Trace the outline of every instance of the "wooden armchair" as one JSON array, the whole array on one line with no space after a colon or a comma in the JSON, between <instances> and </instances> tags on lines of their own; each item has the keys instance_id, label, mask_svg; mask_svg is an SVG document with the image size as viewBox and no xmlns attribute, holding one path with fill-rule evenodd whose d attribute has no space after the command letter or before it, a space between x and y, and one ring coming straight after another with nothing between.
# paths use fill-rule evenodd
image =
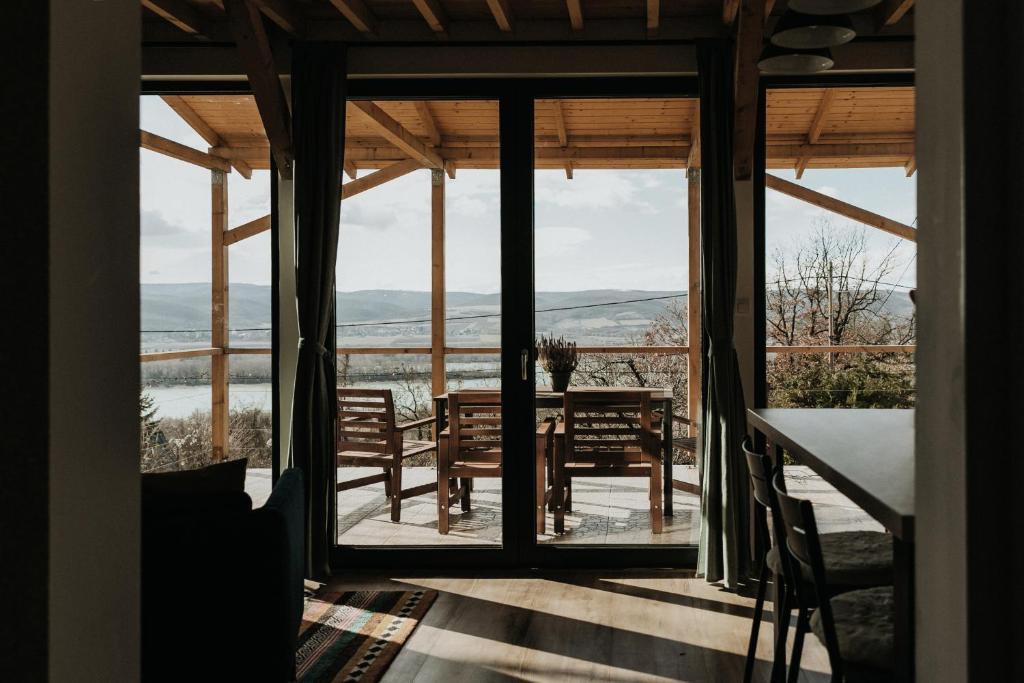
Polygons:
<instances>
[{"instance_id":1,"label":"wooden armchair","mask_svg":"<svg viewBox=\"0 0 1024 683\"><path fill-rule=\"evenodd\" d=\"M439 446L437 492L439 528L441 534L449 533L449 513L452 506L459 502L463 511L471 510L472 481L476 478L500 478L502 474L502 409L500 391L470 391L448 393L448 427L439 434ZM538 533L544 533L544 506L551 494L545 490L546 459L550 458L554 425L553 421L545 421L536 431L537 445L536 463L537 479L537 521Z\"/></svg>"},{"instance_id":2,"label":"wooden armchair","mask_svg":"<svg viewBox=\"0 0 1024 683\"><path fill-rule=\"evenodd\" d=\"M649 392L621 390L569 390L564 394L564 421L556 429L552 499L555 533L564 533L564 520L566 509L566 493L573 477L647 477L649 481L649 500L652 532L662 533L662 458L659 420L652 415Z\"/></svg>"},{"instance_id":3,"label":"wooden armchair","mask_svg":"<svg viewBox=\"0 0 1024 683\"><path fill-rule=\"evenodd\" d=\"M434 441L404 440L406 431L434 423L437 418L429 417L402 424L396 424L392 392L388 389L368 389L338 388L337 393L337 465L380 467L382 474L370 475L337 484L337 492L382 482L385 486L385 494L391 505L391 520L399 523L402 500L434 491L434 483L402 489L402 466L405 459L437 449Z\"/></svg>"}]
</instances>

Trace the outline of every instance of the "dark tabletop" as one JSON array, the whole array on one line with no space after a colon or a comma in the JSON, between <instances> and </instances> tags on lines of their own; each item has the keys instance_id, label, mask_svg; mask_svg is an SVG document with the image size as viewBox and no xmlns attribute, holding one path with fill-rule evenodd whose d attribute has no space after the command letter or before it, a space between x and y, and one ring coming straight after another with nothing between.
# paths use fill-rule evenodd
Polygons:
<instances>
[{"instance_id":1,"label":"dark tabletop","mask_svg":"<svg viewBox=\"0 0 1024 683\"><path fill-rule=\"evenodd\" d=\"M907 409L752 409L748 411L748 422L776 445L786 449L795 460L809 467L903 541L912 542L914 527L914 411Z\"/></svg>"}]
</instances>

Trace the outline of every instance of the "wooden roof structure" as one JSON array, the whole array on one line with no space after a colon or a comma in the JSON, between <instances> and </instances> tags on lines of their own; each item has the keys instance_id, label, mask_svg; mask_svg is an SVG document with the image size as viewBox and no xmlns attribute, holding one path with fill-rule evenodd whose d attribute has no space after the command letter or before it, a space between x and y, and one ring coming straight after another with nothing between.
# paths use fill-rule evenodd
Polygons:
<instances>
[{"instance_id":1,"label":"wooden roof structure","mask_svg":"<svg viewBox=\"0 0 1024 683\"><path fill-rule=\"evenodd\" d=\"M767 165L769 169L849 168L901 166L912 172L914 155L914 93L912 87L846 87L838 88L793 88L769 90L767 100ZM535 110L537 168L684 168L694 163L693 142L698 132L699 108L696 99L680 98L538 100ZM445 168L452 173L459 168L498 168L498 103L485 100L407 101L349 102L346 121L346 167L352 176L358 170L387 168L398 162L412 161L411 167ZM212 153L255 169L269 168L270 148L255 100L249 95L192 95L165 97L166 101L198 130L208 129L204 137L211 145Z\"/></svg>"}]
</instances>

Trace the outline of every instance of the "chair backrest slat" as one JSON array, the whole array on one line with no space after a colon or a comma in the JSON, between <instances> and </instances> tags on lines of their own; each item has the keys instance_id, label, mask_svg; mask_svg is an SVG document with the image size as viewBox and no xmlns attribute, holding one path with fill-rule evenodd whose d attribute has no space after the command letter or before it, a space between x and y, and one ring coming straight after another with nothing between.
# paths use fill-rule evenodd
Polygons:
<instances>
[{"instance_id":1,"label":"chair backrest slat","mask_svg":"<svg viewBox=\"0 0 1024 683\"><path fill-rule=\"evenodd\" d=\"M337 389L337 404L338 408L337 429L338 451L357 451L386 454L392 453L395 436L395 414L391 389L342 388Z\"/></svg>"},{"instance_id":2,"label":"chair backrest slat","mask_svg":"<svg viewBox=\"0 0 1024 683\"><path fill-rule=\"evenodd\" d=\"M641 458L630 458L631 461L644 462L643 457L652 455L652 437L656 422L651 412L650 392L633 390L615 390L603 391L570 389L564 393L565 443L566 462L596 462L613 456L622 462L627 453L638 453Z\"/></svg>"},{"instance_id":3,"label":"chair backrest slat","mask_svg":"<svg viewBox=\"0 0 1024 683\"><path fill-rule=\"evenodd\" d=\"M501 463L502 433L502 408L500 390L469 390L448 393L448 402L450 445L449 458L454 461L489 463Z\"/></svg>"}]
</instances>

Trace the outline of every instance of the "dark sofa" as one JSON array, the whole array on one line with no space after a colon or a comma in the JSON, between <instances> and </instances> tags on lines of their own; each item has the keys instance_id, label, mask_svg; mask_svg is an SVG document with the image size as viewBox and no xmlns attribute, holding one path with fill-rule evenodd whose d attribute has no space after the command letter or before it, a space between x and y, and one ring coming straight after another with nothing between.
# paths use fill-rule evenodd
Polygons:
<instances>
[{"instance_id":1,"label":"dark sofa","mask_svg":"<svg viewBox=\"0 0 1024 683\"><path fill-rule=\"evenodd\" d=\"M303 482L301 470L285 470L264 506L253 510L250 498L234 482L226 487L195 475L190 487L186 473L174 473L178 480L143 480L142 630L142 672L144 681L263 681L275 683L292 680L297 637L303 609ZM238 480L237 470L228 477ZM244 460L240 478L244 484Z\"/></svg>"}]
</instances>

